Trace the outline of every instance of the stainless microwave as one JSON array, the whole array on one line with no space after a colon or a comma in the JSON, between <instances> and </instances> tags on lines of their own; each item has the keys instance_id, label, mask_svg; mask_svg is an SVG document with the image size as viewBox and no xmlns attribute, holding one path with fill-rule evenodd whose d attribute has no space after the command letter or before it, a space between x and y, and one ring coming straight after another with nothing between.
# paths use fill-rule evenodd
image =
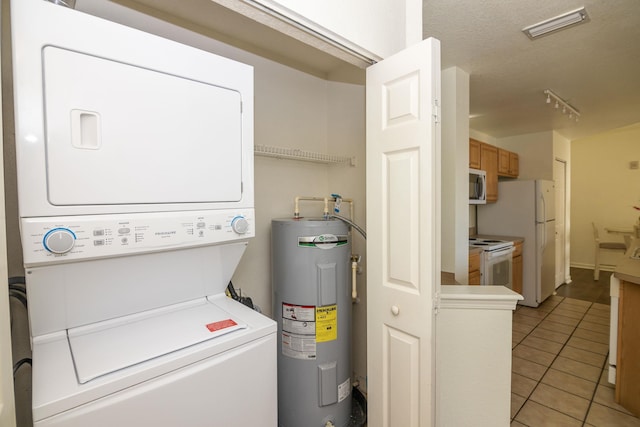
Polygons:
<instances>
[{"instance_id":1,"label":"stainless microwave","mask_svg":"<svg viewBox=\"0 0 640 427\"><path fill-rule=\"evenodd\" d=\"M469 168L469 204L486 204L486 172L482 170L474 169Z\"/></svg>"}]
</instances>

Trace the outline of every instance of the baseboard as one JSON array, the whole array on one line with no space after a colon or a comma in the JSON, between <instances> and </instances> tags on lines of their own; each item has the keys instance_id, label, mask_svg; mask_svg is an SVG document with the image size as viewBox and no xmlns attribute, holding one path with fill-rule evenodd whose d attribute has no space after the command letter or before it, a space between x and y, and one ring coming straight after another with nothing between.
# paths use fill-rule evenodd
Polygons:
<instances>
[{"instance_id":1,"label":"baseboard","mask_svg":"<svg viewBox=\"0 0 640 427\"><path fill-rule=\"evenodd\" d=\"M595 268L594 264L578 263L571 263L570 266L572 268L578 268L594 270ZM602 265L601 263L600 267L600 271L602 271L613 272L617 266L613 265Z\"/></svg>"}]
</instances>

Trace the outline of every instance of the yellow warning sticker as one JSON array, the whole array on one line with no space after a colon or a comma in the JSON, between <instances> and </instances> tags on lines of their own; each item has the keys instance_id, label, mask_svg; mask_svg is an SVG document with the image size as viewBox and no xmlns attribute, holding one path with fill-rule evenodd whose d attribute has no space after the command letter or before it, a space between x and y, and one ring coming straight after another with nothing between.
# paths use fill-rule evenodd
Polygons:
<instances>
[{"instance_id":1,"label":"yellow warning sticker","mask_svg":"<svg viewBox=\"0 0 640 427\"><path fill-rule=\"evenodd\" d=\"M325 342L335 340L337 339L337 305L330 305L328 306L316 307L316 342Z\"/></svg>"}]
</instances>

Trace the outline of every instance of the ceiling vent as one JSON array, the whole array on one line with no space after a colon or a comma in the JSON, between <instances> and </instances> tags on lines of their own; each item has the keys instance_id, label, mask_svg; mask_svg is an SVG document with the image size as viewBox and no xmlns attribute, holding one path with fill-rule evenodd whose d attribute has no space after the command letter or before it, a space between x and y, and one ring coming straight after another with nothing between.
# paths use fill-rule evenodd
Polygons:
<instances>
[{"instance_id":1,"label":"ceiling vent","mask_svg":"<svg viewBox=\"0 0 640 427\"><path fill-rule=\"evenodd\" d=\"M522 30L529 38L533 40L539 37L576 25L587 22L589 21L589 17L584 6L582 8L572 11L525 28Z\"/></svg>"}]
</instances>

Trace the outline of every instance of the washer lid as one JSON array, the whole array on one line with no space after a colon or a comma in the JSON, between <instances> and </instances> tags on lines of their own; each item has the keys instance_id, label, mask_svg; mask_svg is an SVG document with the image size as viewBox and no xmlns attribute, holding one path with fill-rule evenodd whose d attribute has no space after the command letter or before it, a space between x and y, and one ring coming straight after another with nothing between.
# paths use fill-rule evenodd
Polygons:
<instances>
[{"instance_id":1,"label":"washer lid","mask_svg":"<svg viewBox=\"0 0 640 427\"><path fill-rule=\"evenodd\" d=\"M204 298L197 300L97 323L67 330L67 335L75 367L78 382L83 384L96 378L163 355L233 332L247 328L247 325Z\"/></svg>"}]
</instances>

